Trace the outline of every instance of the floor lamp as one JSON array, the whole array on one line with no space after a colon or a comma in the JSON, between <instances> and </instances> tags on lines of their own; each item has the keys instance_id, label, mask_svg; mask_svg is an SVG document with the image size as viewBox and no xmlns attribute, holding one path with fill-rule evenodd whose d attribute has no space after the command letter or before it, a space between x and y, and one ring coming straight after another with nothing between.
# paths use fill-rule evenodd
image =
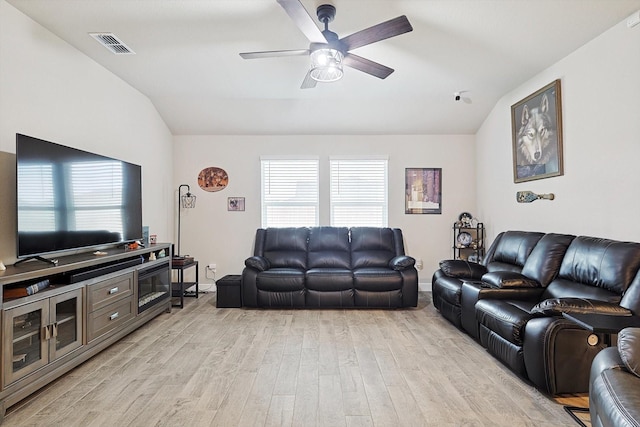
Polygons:
<instances>
[{"instance_id":1,"label":"floor lamp","mask_svg":"<svg viewBox=\"0 0 640 427\"><path fill-rule=\"evenodd\" d=\"M196 196L190 193L190 189L189 185L183 184L178 187L178 229L177 248L177 252L173 256L181 256L180 248L181 222L181 208L187 209L194 208L196 203ZM183 196L182 191L182 187L186 187L187 192Z\"/></svg>"}]
</instances>

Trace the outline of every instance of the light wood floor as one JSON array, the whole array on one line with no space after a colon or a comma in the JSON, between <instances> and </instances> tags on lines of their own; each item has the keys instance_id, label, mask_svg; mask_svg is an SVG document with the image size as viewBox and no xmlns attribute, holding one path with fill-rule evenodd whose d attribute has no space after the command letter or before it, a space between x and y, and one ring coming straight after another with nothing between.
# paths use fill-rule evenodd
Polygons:
<instances>
[{"instance_id":1,"label":"light wood floor","mask_svg":"<svg viewBox=\"0 0 640 427\"><path fill-rule=\"evenodd\" d=\"M542 394L515 376L486 352L480 345L445 321L434 309L427 293L421 293L419 308L404 310L275 310L219 309L215 308L215 292L197 299L187 298L185 308L162 315L31 397L9 409L3 426L316 426L573 426L573 422L558 402Z\"/></svg>"}]
</instances>

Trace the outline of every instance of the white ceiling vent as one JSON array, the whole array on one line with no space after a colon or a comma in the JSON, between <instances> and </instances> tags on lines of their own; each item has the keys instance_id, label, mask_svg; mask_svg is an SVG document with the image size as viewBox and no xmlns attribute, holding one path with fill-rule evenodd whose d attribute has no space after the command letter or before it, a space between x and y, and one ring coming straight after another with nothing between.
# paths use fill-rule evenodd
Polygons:
<instances>
[{"instance_id":1,"label":"white ceiling vent","mask_svg":"<svg viewBox=\"0 0 640 427\"><path fill-rule=\"evenodd\" d=\"M114 54L135 54L135 52L133 51L116 36L112 33L89 33L90 35Z\"/></svg>"}]
</instances>

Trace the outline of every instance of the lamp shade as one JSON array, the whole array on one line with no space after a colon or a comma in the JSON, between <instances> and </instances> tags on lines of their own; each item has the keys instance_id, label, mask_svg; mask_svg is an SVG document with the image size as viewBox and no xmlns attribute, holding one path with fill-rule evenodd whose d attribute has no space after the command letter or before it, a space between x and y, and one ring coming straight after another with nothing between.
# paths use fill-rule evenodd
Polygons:
<instances>
[{"instance_id":1,"label":"lamp shade","mask_svg":"<svg viewBox=\"0 0 640 427\"><path fill-rule=\"evenodd\" d=\"M331 82L339 80L343 75L343 68L342 64L344 56L339 50L327 47L314 50L310 55L311 65L310 76L315 80L321 82Z\"/></svg>"},{"instance_id":2,"label":"lamp shade","mask_svg":"<svg viewBox=\"0 0 640 427\"><path fill-rule=\"evenodd\" d=\"M189 192L187 192L187 193L181 196L181 200L182 208L194 208L196 204L196 196Z\"/></svg>"}]
</instances>

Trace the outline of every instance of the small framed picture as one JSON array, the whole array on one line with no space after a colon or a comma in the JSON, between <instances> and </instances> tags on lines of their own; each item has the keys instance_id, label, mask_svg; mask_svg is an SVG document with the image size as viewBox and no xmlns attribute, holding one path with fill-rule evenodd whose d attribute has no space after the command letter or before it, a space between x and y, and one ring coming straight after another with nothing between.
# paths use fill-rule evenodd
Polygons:
<instances>
[{"instance_id":1,"label":"small framed picture","mask_svg":"<svg viewBox=\"0 0 640 427\"><path fill-rule=\"evenodd\" d=\"M442 214L442 168L405 168L405 214Z\"/></svg>"},{"instance_id":2,"label":"small framed picture","mask_svg":"<svg viewBox=\"0 0 640 427\"><path fill-rule=\"evenodd\" d=\"M228 197L228 211L245 211L245 197Z\"/></svg>"}]
</instances>

